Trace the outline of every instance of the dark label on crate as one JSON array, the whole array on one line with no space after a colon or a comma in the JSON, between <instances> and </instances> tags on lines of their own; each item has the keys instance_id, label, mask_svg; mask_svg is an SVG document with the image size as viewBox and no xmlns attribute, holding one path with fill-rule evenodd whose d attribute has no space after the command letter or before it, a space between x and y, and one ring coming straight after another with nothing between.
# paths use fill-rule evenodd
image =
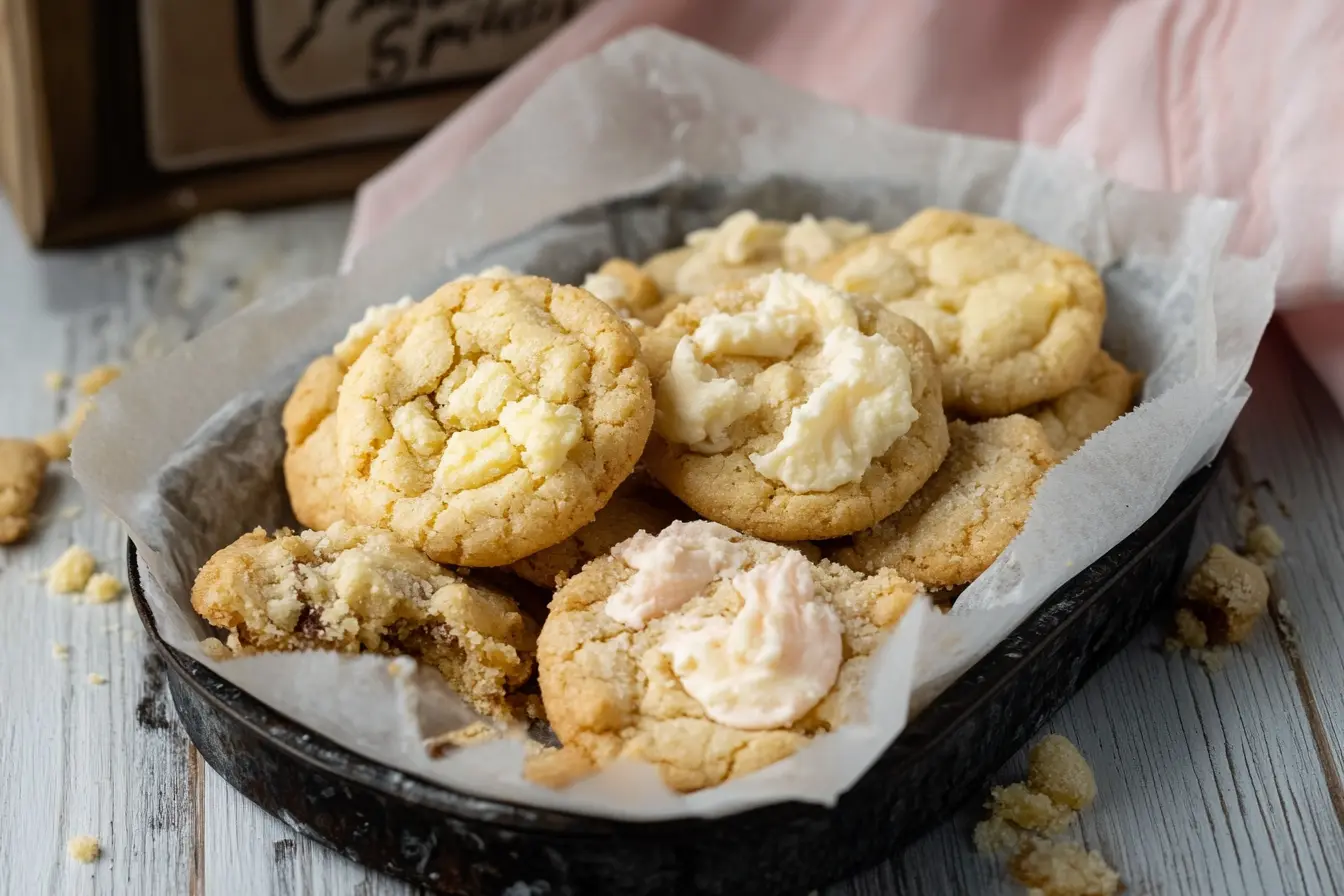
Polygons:
<instances>
[{"instance_id":1,"label":"dark label on crate","mask_svg":"<svg viewBox=\"0 0 1344 896\"><path fill-rule=\"evenodd\" d=\"M279 102L296 107L392 95L416 89L479 82L499 72L535 47L584 6L588 0L241 0L251 24L243 36L252 40L251 57L267 91Z\"/></svg>"}]
</instances>

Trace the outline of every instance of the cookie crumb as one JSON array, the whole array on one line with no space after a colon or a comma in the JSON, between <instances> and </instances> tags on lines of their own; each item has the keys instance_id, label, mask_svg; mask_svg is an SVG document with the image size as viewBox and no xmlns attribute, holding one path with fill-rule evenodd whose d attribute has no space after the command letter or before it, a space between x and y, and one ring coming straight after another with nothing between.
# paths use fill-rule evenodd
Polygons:
<instances>
[{"instance_id":1,"label":"cookie crumb","mask_svg":"<svg viewBox=\"0 0 1344 896\"><path fill-rule=\"evenodd\" d=\"M40 495L48 459L43 449L35 443L24 439L0 439L0 544L13 543L25 537L32 526L32 511Z\"/></svg>"},{"instance_id":2,"label":"cookie crumb","mask_svg":"<svg viewBox=\"0 0 1344 896\"><path fill-rule=\"evenodd\" d=\"M123 585L116 577L108 573L95 573L88 580L84 589L85 598L88 603L97 604L109 603L117 599L123 591Z\"/></svg>"},{"instance_id":3,"label":"cookie crumb","mask_svg":"<svg viewBox=\"0 0 1344 896\"><path fill-rule=\"evenodd\" d=\"M100 673L88 673L87 680L90 685L102 685L107 683L108 679Z\"/></svg>"},{"instance_id":4,"label":"cookie crumb","mask_svg":"<svg viewBox=\"0 0 1344 896\"><path fill-rule=\"evenodd\" d=\"M69 839L67 843L67 854L73 859L81 863L88 864L97 860L101 855L101 845L97 838L87 835L78 835Z\"/></svg>"},{"instance_id":5,"label":"cookie crumb","mask_svg":"<svg viewBox=\"0 0 1344 896\"><path fill-rule=\"evenodd\" d=\"M977 852L991 856L1013 856L1008 865L1012 875L1030 888L1030 896L1109 896L1119 884L1119 878L1096 853L1084 851L1079 845L1056 842L1049 838L1063 831L1080 810L1092 805L1096 796L1096 781L1092 770L1075 745L1061 735L1048 735L1034 745L1029 754L1027 781L993 788L989 802L990 816L975 826L972 837Z\"/></svg>"},{"instance_id":6,"label":"cookie crumb","mask_svg":"<svg viewBox=\"0 0 1344 896\"><path fill-rule=\"evenodd\" d=\"M86 549L78 545L72 545L63 552L46 572L47 588L53 593L76 593L82 591L92 576L96 567L96 560Z\"/></svg>"},{"instance_id":7,"label":"cookie crumb","mask_svg":"<svg viewBox=\"0 0 1344 896\"><path fill-rule=\"evenodd\" d=\"M1235 553L1224 545L1214 543L1189 578L1183 592L1184 609L1188 610L1203 626L1207 645L1240 644L1250 636L1259 618L1268 609L1269 583L1264 571L1255 563ZM1193 644L1201 648L1205 644Z\"/></svg>"},{"instance_id":8,"label":"cookie crumb","mask_svg":"<svg viewBox=\"0 0 1344 896\"><path fill-rule=\"evenodd\" d=\"M64 661L69 659L70 653L68 645L55 642L51 643L51 653L53 658L59 660Z\"/></svg>"},{"instance_id":9,"label":"cookie crumb","mask_svg":"<svg viewBox=\"0 0 1344 896\"><path fill-rule=\"evenodd\" d=\"M1225 666L1230 655L1230 649L1226 647L1202 648L1191 649L1190 654L1208 673L1215 673L1221 671Z\"/></svg>"},{"instance_id":10,"label":"cookie crumb","mask_svg":"<svg viewBox=\"0 0 1344 896\"><path fill-rule=\"evenodd\" d=\"M1046 795L1055 802L1076 810L1082 810L1091 805L1096 796L1096 782L1091 768L1073 743L1061 735L1051 734L1039 741L1030 751L1027 784L1031 789Z\"/></svg>"},{"instance_id":11,"label":"cookie crumb","mask_svg":"<svg viewBox=\"0 0 1344 896\"><path fill-rule=\"evenodd\" d=\"M980 854L990 856L1010 856L1017 852L1025 835L1021 829L998 815L992 815L976 825L973 832L973 843Z\"/></svg>"},{"instance_id":12,"label":"cookie crumb","mask_svg":"<svg viewBox=\"0 0 1344 896\"><path fill-rule=\"evenodd\" d=\"M523 778L535 784L552 789L564 789L593 774L597 769L590 759L578 750L561 748L555 748L538 745L537 751L529 753L524 759Z\"/></svg>"},{"instance_id":13,"label":"cookie crumb","mask_svg":"<svg viewBox=\"0 0 1344 896\"><path fill-rule=\"evenodd\" d=\"M64 388L68 381L67 375L63 371L52 370L45 373L43 378L46 388L54 392L58 392Z\"/></svg>"},{"instance_id":14,"label":"cookie crumb","mask_svg":"<svg viewBox=\"0 0 1344 896\"><path fill-rule=\"evenodd\" d=\"M1072 808L1057 802L1048 795L1034 790L1026 784L1021 782L991 789L991 798L987 805L994 817L998 817L1023 829L1051 835L1062 832L1074 818L1076 814Z\"/></svg>"},{"instance_id":15,"label":"cookie crumb","mask_svg":"<svg viewBox=\"0 0 1344 896\"><path fill-rule=\"evenodd\" d=\"M1268 577L1274 573L1275 560L1283 554L1286 545L1277 531L1270 524L1260 523L1250 529L1245 536L1245 552L1249 559L1257 564Z\"/></svg>"},{"instance_id":16,"label":"cookie crumb","mask_svg":"<svg viewBox=\"0 0 1344 896\"><path fill-rule=\"evenodd\" d=\"M1020 883L1028 887L1031 896L1112 896L1120 891L1121 884L1119 874L1110 867L1100 854L1073 843L1051 841L1040 838L1029 838L1009 863L1010 874Z\"/></svg>"},{"instance_id":17,"label":"cookie crumb","mask_svg":"<svg viewBox=\"0 0 1344 896\"><path fill-rule=\"evenodd\" d=\"M482 721L477 721L460 728L426 739L424 745L427 753L433 758L438 758L453 748L466 747L489 742L500 738L503 733L498 726Z\"/></svg>"},{"instance_id":18,"label":"cookie crumb","mask_svg":"<svg viewBox=\"0 0 1344 896\"><path fill-rule=\"evenodd\" d=\"M71 437L64 429L58 429L36 436L34 441L47 456L49 460L65 460L69 458L70 454Z\"/></svg>"},{"instance_id":19,"label":"cookie crumb","mask_svg":"<svg viewBox=\"0 0 1344 896\"><path fill-rule=\"evenodd\" d=\"M105 364L94 368L79 376L76 381L76 386L79 392L86 396L92 396L120 377L122 370L119 365L111 364Z\"/></svg>"},{"instance_id":20,"label":"cookie crumb","mask_svg":"<svg viewBox=\"0 0 1344 896\"><path fill-rule=\"evenodd\" d=\"M199 646L205 656L212 660L219 661L225 660L231 658L232 654L228 647L216 637L210 637L204 639L199 642Z\"/></svg>"}]
</instances>

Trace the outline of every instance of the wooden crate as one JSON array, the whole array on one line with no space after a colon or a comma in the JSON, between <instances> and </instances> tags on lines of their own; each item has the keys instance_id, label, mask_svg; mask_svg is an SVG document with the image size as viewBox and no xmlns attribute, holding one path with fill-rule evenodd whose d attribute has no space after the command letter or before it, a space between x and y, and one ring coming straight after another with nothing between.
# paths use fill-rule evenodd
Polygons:
<instances>
[{"instance_id":1,"label":"wooden crate","mask_svg":"<svg viewBox=\"0 0 1344 896\"><path fill-rule=\"evenodd\" d=\"M24 230L36 246L60 246L87 243L160 228L195 214L225 208L248 209L346 194L575 14L588 0L66 0L0 0L0 181Z\"/></svg>"}]
</instances>

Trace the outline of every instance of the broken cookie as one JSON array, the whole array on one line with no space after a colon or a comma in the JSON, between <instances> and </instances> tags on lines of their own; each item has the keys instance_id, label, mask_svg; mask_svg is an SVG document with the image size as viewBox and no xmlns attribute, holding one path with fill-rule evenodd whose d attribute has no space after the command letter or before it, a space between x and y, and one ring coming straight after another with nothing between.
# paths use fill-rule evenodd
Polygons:
<instances>
[{"instance_id":1,"label":"broken cookie","mask_svg":"<svg viewBox=\"0 0 1344 896\"><path fill-rule=\"evenodd\" d=\"M31 527L31 512L39 496L48 460L46 453L36 443L21 439L0 439L0 544L14 543L26 536Z\"/></svg>"}]
</instances>

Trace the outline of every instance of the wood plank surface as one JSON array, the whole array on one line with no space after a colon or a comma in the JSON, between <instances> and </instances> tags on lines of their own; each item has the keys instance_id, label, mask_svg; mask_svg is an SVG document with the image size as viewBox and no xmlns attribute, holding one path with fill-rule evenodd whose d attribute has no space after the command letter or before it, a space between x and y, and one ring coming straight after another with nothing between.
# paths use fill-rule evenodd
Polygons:
<instances>
[{"instance_id":1,"label":"wood plank surface","mask_svg":"<svg viewBox=\"0 0 1344 896\"><path fill-rule=\"evenodd\" d=\"M1255 490L1257 512L1277 527L1289 546L1275 577L1277 626L1266 625L1216 673L1162 650L1160 619L1095 677L1046 727L1075 741L1096 769L1100 796L1071 834L1110 859L1135 894L1344 893L1344 838L1337 781L1344 756L1344 622L1339 583L1344 581L1344 422L1278 330L1272 330L1251 377L1257 390L1233 437L1241 463L1224 471L1199 522L1197 551L1215 539L1234 543L1245 484L1266 478L1273 485ZM180 894L305 893L399 896L416 890L351 863L261 812L205 766L183 735L128 601L96 608L49 595L35 577L71 542L86 545L107 569L122 575L122 533L85 500L60 463L51 472L37 535L21 547L0 549L0 601L12 609L0 652L0 747L0 893ZM284 280L334 268L348 211L341 205L207 221L173 239L144 241L101 252L35 257L23 249L13 222L0 210L0 372L5 386L0 435L33 435L56 426L74 399L43 387L45 370L79 372L97 363L154 353ZM997 862L974 855L968 838L981 809L970 805L885 866L827 890L836 896L1017 892ZM66 838L82 832L99 837L105 856L87 867L65 857ZM1019 755L995 777L1006 782L1021 775L1026 759ZM69 659L54 659L51 642L69 644ZM87 683L90 671L107 676L105 686Z\"/></svg>"}]
</instances>

